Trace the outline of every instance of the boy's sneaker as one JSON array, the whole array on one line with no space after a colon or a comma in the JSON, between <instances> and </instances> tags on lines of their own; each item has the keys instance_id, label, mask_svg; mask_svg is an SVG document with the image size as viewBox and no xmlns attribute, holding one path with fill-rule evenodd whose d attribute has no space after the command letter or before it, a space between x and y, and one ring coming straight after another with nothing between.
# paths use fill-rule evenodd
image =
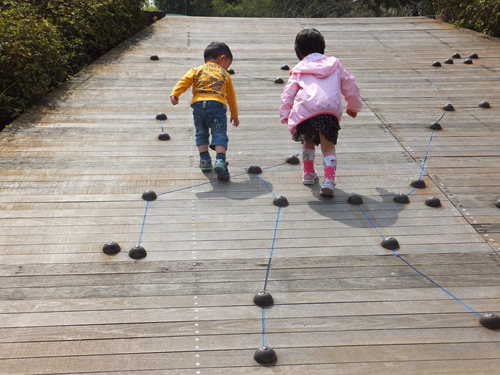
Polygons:
<instances>
[{"instance_id":1,"label":"boy's sneaker","mask_svg":"<svg viewBox=\"0 0 500 375\"><path fill-rule=\"evenodd\" d=\"M228 164L229 163L221 159L217 159L214 168L214 170L217 175L217 179L220 180L228 180L230 179L230 175L227 166Z\"/></svg>"},{"instance_id":2,"label":"boy's sneaker","mask_svg":"<svg viewBox=\"0 0 500 375\"><path fill-rule=\"evenodd\" d=\"M199 168L204 172L210 172L212 169L212 162L211 158L208 158L204 159L200 159Z\"/></svg>"},{"instance_id":3,"label":"boy's sneaker","mask_svg":"<svg viewBox=\"0 0 500 375\"><path fill-rule=\"evenodd\" d=\"M328 196L333 197L334 195L335 183L333 179L328 177L326 178L325 178L321 188L320 195L324 196Z\"/></svg>"},{"instance_id":4,"label":"boy's sneaker","mask_svg":"<svg viewBox=\"0 0 500 375\"><path fill-rule=\"evenodd\" d=\"M312 172L306 172L304 173L303 174L303 184L306 185L310 185L314 184L317 177L317 173L316 172L310 173Z\"/></svg>"}]
</instances>

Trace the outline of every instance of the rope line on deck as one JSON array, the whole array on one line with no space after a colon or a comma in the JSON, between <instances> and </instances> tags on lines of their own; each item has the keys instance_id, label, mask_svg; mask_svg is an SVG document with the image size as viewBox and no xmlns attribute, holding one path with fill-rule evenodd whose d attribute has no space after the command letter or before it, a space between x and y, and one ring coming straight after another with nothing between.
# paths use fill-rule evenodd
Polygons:
<instances>
[{"instance_id":1,"label":"rope line on deck","mask_svg":"<svg viewBox=\"0 0 500 375\"><path fill-rule=\"evenodd\" d=\"M382 238L386 238L384 236L379 230L369 217L367 215L364 211L360 206L361 205L356 205L361 212L373 227L379 234Z\"/></svg>"},{"instance_id":2,"label":"rope line on deck","mask_svg":"<svg viewBox=\"0 0 500 375\"><path fill-rule=\"evenodd\" d=\"M280 215L281 213L281 207L278 207L278 213L277 215L275 227L273 239L270 256L269 258L265 279L264 286L263 290L266 291L267 285L270 269L271 264L274 252L276 240L277 233Z\"/></svg>"},{"instance_id":3,"label":"rope line on deck","mask_svg":"<svg viewBox=\"0 0 500 375\"><path fill-rule=\"evenodd\" d=\"M481 315L457 297L434 281L429 277L424 274L417 269L407 261L400 256L394 248L392 250L395 256L416 272L423 277L457 301L472 312L481 317ZM379 230L375 225L369 218L364 211L359 205L356 205L358 208L367 219L376 231L380 234L382 238L385 238Z\"/></svg>"},{"instance_id":4,"label":"rope line on deck","mask_svg":"<svg viewBox=\"0 0 500 375\"><path fill-rule=\"evenodd\" d=\"M265 309L266 308L262 307L262 322L263 340L263 346L266 346L266 332L265 315Z\"/></svg>"},{"instance_id":5,"label":"rope line on deck","mask_svg":"<svg viewBox=\"0 0 500 375\"><path fill-rule=\"evenodd\" d=\"M461 304L468 309L477 315L481 317L481 315L454 295L427 276L421 272L408 262L399 255L395 249L392 249L393 252L395 256L420 275L427 279L430 282L439 288L443 291Z\"/></svg>"},{"instance_id":6,"label":"rope line on deck","mask_svg":"<svg viewBox=\"0 0 500 375\"><path fill-rule=\"evenodd\" d=\"M149 206L150 201L147 201L146 204L145 213L143 219L143 221L141 231L139 241L137 246L140 246L141 244L142 239L145 225L147 214Z\"/></svg>"},{"instance_id":7,"label":"rope line on deck","mask_svg":"<svg viewBox=\"0 0 500 375\"><path fill-rule=\"evenodd\" d=\"M260 175L259 173L258 176L261 181L273 196L276 198L276 196L273 191L269 188L268 184L264 181Z\"/></svg>"},{"instance_id":8,"label":"rope line on deck","mask_svg":"<svg viewBox=\"0 0 500 375\"><path fill-rule=\"evenodd\" d=\"M467 309L479 316L481 315L446 289L424 274L399 255L395 249L392 249L393 255L418 274L440 289ZM266 291L269 278L270 270L274 253L281 212L281 207L278 207L271 250L265 275L263 291ZM212 180L207 182L158 194L158 196L169 194L219 182L219 180ZM263 346L266 347L267 338L266 333L266 320L265 307L262 307L262 334ZM315 204L321 204L344 203L340 201L323 201L290 202L289 204L298 205L306 204L310 205ZM384 240L384 236L362 208L358 205L356 205L362 214ZM146 205L138 247L142 241L148 210L150 201ZM276 195L260 174L257 174L260 180L271 194L276 198ZM423 161L420 179L425 172L427 160L430 150L428 150ZM262 169L267 170L286 164L286 162L268 167ZM430 147L436 130L433 130L427 147ZM248 174L248 172L233 176L233 178L242 176ZM440 121L446 115L447 111L445 111L438 121ZM301 154L302 150L295 155L297 156ZM408 196L418 189L415 188ZM161 123L163 133L163 120Z\"/></svg>"},{"instance_id":9,"label":"rope line on deck","mask_svg":"<svg viewBox=\"0 0 500 375\"><path fill-rule=\"evenodd\" d=\"M430 151L429 149L426 153L423 163L422 168L421 175L420 173L419 179L422 179L423 175L425 172L426 165L428 157ZM434 129L431 134L429 142L427 147L430 147L436 130ZM441 116L436 122L438 122L442 120L446 114L447 112L447 110L445 110L443 114ZM418 188L414 188L408 195L409 196L413 194L417 189Z\"/></svg>"}]
</instances>

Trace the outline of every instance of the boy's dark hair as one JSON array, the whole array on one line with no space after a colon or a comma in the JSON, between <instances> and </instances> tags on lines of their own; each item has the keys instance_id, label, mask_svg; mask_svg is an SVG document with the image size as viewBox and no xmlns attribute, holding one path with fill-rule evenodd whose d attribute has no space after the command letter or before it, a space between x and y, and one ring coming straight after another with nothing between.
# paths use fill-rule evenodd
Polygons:
<instances>
[{"instance_id":1,"label":"boy's dark hair","mask_svg":"<svg viewBox=\"0 0 500 375\"><path fill-rule=\"evenodd\" d=\"M231 52L229 48L225 43L219 42L211 42L206 48L204 52L204 61L206 62L210 60L216 60L219 56L224 55L232 60L233 60L233 57Z\"/></svg>"},{"instance_id":2,"label":"boy's dark hair","mask_svg":"<svg viewBox=\"0 0 500 375\"><path fill-rule=\"evenodd\" d=\"M326 44L323 35L316 29L313 28L309 29L305 29L299 32L296 37L294 46L297 57L301 60L308 55L312 53L319 53L324 54Z\"/></svg>"}]
</instances>

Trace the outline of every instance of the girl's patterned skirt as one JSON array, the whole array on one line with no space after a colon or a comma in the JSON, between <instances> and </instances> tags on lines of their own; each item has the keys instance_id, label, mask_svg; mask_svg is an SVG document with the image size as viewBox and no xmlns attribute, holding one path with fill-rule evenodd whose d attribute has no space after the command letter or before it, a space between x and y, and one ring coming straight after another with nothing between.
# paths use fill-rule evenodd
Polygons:
<instances>
[{"instance_id":1,"label":"girl's patterned skirt","mask_svg":"<svg viewBox=\"0 0 500 375\"><path fill-rule=\"evenodd\" d=\"M321 132L327 140L331 141L335 145L337 144L338 132L341 128L337 119L336 116L329 114L321 114L310 118L298 124L292 137L296 141L313 140L317 147L320 143L319 131Z\"/></svg>"}]
</instances>

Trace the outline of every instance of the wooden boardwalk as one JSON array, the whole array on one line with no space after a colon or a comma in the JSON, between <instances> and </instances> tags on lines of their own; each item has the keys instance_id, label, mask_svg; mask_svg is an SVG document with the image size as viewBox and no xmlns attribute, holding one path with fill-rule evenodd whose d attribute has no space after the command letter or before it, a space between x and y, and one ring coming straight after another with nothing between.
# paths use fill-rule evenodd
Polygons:
<instances>
[{"instance_id":1,"label":"wooden boardwalk","mask_svg":"<svg viewBox=\"0 0 500 375\"><path fill-rule=\"evenodd\" d=\"M480 326L478 313L500 313L500 211L494 204L500 197L500 42L491 38L425 18L375 19L224 19L167 17L136 35L72 78L0 135L0 373L5 374L355 374L494 374L500 366L500 334ZM317 27L327 38L327 53L339 57L345 68L357 77L366 106L357 119L343 117L338 148L338 186L334 200L320 199L317 186L307 187L301 184L301 166L283 163L288 155L299 153L301 145L293 142L277 115L283 85L273 83L277 76L287 77L280 65L296 65L292 41L303 27ZM201 64L203 48L214 39L227 42L235 55L233 79L239 101L241 126L229 130L230 182L215 182L215 175L199 172L188 93L175 108L167 100L172 86L189 68ZM270 367L256 364L252 354L265 343L276 350L278 362ZM436 60L443 62L455 52L480 55L471 65L463 64L463 58L439 68L430 66ZM251 301L265 285L276 303L263 311ZM145 260L133 261L126 252L139 242L149 252ZM173 139L159 142L160 124L154 117L160 111L169 115L163 126ZM109 257L100 250L107 241L118 241L124 252ZM381 237L396 236L401 247L395 252L380 247ZM426 154L425 189L413 190L409 183L420 176ZM148 205L140 196L150 188L162 195ZM274 194L287 197L291 205L280 209L272 204ZM411 194L409 205L392 202L395 193ZM443 206L434 209L423 204L429 196L439 197ZM358 206L345 202L350 193L360 194L365 202ZM245 173L252 163L265 169L260 176ZM433 133L429 125L438 119L444 130ZM456 110L444 113L442 106L452 103ZM477 106L485 99L492 105L488 110ZM315 164L321 172L320 156ZM149 60L155 53L161 60Z\"/></svg>"}]
</instances>

